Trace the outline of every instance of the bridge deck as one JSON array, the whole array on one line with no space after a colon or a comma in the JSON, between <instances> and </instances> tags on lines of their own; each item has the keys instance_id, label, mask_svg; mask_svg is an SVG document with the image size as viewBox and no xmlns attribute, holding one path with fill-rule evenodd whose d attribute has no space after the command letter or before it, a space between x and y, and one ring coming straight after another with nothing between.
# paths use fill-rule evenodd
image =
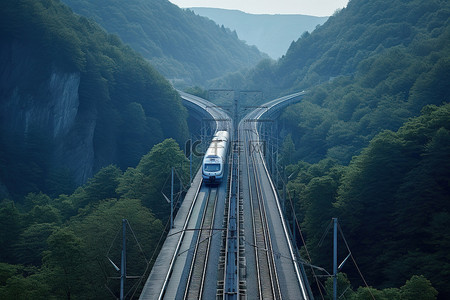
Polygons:
<instances>
[{"instance_id":1,"label":"bridge deck","mask_svg":"<svg viewBox=\"0 0 450 300\"><path fill-rule=\"evenodd\" d=\"M201 169L196 175L190 188L187 193L181 206L174 220L174 228L171 229L168 236L165 241L148 278L139 299L158 299L165 282L168 275L172 275L172 279L177 276L177 280L170 280L171 283L176 282L180 283L183 275L184 266L188 260L188 251L185 249L190 249L194 233L191 231L185 231L182 243L178 251L181 255L177 258L172 271L172 274L168 274L181 234L190 209L201 183ZM167 288L166 292L175 296L179 287L171 285ZM196 228L195 224L188 224L187 228ZM193 210L199 210L201 206L195 206ZM175 297L168 297L174 299Z\"/></svg>"},{"instance_id":2,"label":"bridge deck","mask_svg":"<svg viewBox=\"0 0 450 300\"><path fill-rule=\"evenodd\" d=\"M174 221L174 227L169 233L144 287L139 299L182 299L185 291L191 262L193 257L193 248L198 232L191 230L182 230L186 228L191 229L198 228L208 192L206 187L201 187L201 169L196 175L192 184ZM294 262L294 256L292 248L285 226L275 189L272 184L262 156L257 154L256 165L261 182L263 198L268 211L269 229L273 238L273 252L277 254L275 257L282 297L288 299L309 299L304 287L306 279L300 279L301 274ZM207 275L203 293L204 299L215 299L218 280L219 253L221 253L221 235L213 234L211 241L210 259L206 268ZM247 128L256 135L251 138L258 142L257 132L262 115L270 117L268 112L279 110L299 97L303 96L303 92L272 101L266 110L253 112L252 127ZM254 275L255 259L250 243L245 246L246 266L246 299L256 299L257 295L248 291L256 291L256 279ZM214 227L220 229L223 225L223 214L225 210L226 184L222 184L219 190L219 198ZM244 218L243 224L244 228L245 240L252 241L252 236L247 234L253 226ZM216 128L224 128L230 130L230 125L228 121L218 122ZM242 196L248 200L248 184L243 184ZM251 213L245 200L244 203L244 215L248 217ZM221 115L215 111L212 116L218 120ZM191 211L193 216L188 218ZM183 94L190 102L189 97ZM244 170L243 175L248 176Z\"/></svg>"}]
</instances>

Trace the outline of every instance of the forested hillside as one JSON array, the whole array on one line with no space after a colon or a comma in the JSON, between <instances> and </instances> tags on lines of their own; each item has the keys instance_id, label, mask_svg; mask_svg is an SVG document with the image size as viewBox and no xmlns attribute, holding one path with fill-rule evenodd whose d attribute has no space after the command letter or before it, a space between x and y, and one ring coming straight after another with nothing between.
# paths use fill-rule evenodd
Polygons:
<instances>
[{"instance_id":1,"label":"forested hillside","mask_svg":"<svg viewBox=\"0 0 450 300\"><path fill-rule=\"evenodd\" d=\"M448 299L450 295L447 283L450 279L448 259L450 236L447 229L450 195L450 116L448 103L450 99L450 3L446 1L380 1L351 0L346 8L332 16L324 25L293 43L285 56L276 63L265 62L244 76L249 79L245 88L268 90L272 87L283 93L306 89L308 94L302 102L285 110L282 117L284 128L283 156L281 160L286 163L286 174L292 174L289 184L289 191L314 264L331 268L331 236L326 237L321 248L317 246L331 218L338 217L343 231L354 256L369 285L378 288L398 288L414 275L424 275L439 292L438 299ZM363 284L353 264L349 259L342 271L348 274L353 287L345 297L363 299L368 289L356 292L356 287ZM373 291L382 299L396 299L391 290ZM348 252L343 246L340 250L342 262ZM264 82L265 86L258 86L256 82Z\"/></svg>"},{"instance_id":2,"label":"forested hillside","mask_svg":"<svg viewBox=\"0 0 450 300\"><path fill-rule=\"evenodd\" d=\"M311 33L306 33L291 46L285 56L275 63L265 60L247 73L237 73L217 81L216 87L230 87L239 90L262 90L268 99L295 91L307 90L308 94L304 101L286 111L283 116L284 123L292 133L292 139L297 147L292 159L301 159L310 162L316 162L326 157L334 158L345 164L379 132L384 129L397 130L408 118L419 115L421 108L428 104L439 105L450 100L450 23L450 2L437 0L393 1L368 1L352 0L348 6L333 16L323 25Z\"/></svg>"},{"instance_id":3,"label":"forested hillside","mask_svg":"<svg viewBox=\"0 0 450 300\"><path fill-rule=\"evenodd\" d=\"M288 184L289 195L292 195L300 225L306 237L306 244L313 263L331 269L332 235L327 235L319 247L319 243L332 217L337 217L346 240L340 238L339 261L342 261L349 252L344 243L348 243L359 268L368 284L379 289L401 287L412 275L424 275L439 292L439 299L448 299L450 292L448 285L450 264L448 258L450 251L450 236L448 229L450 218L450 103L440 107L432 105L424 108L421 116L410 120L396 132L384 131L375 136L367 147L346 166L340 165L335 159L327 158L315 164L309 164L303 161L287 166L287 173L296 175ZM354 289L363 283L353 262L349 259L342 271L348 274ZM350 298L351 288L345 296ZM394 299L385 295L381 299Z\"/></svg>"},{"instance_id":4,"label":"forested hillside","mask_svg":"<svg viewBox=\"0 0 450 300\"><path fill-rule=\"evenodd\" d=\"M55 195L71 192L77 185L82 184L102 167L113 163L124 169L136 165L141 157L155 144L170 136L183 142L188 134L186 111L178 94L169 83L138 54L120 41L119 37L107 33L92 21L74 14L69 8L56 0L35 1L29 0L7 0L0 3L0 98L0 194L2 198L7 196L17 200L28 193L41 191Z\"/></svg>"},{"instance_id":5,"label":"forested hillside","mask_svg":"<svg viewBox=\"0 0 450 300\"><path fill-rule=\"evenodd\" d=\"M372 75L367 77L366 84L374 78L373 84L377 84L389 76L392 81L396 79L398 70L404 67L412 77L405 81L401 87L399 82L394 88L398 86L406 94L420 74L429 70L448 49L448 23L449 15L448 1L433 0L429 1L418 0L410 1L367 1L351 0L347 7L331 16L326 23L310 33L306 32L296 41L292 43L286 54L278 62L264 61L248 73L234 74L217 82L215 87L225 87L246 90L261 89L267 94L268 99L287 92L302 90L341 77L345 77L352 81L360 76ZM390 53L386 59L394 60L395 64L385 61L385 66L391 69L384 70L384 65L376 64L371 69L371 61ZM400 57L392 56L394 49ZM368 87L375 89L376 85ZM423 67L429 67L426 71Z\"/></svg>"},{"instance_id":6,"label":"forested hillside","mask_svg":"<svg viewBox=\"0 0 450 300\"><path fill-rule=\"evenodd\" d=\"M255 66L259 61L268 56L261 53L256 47L247 45L237 37L236 33L188 10L183 10L166 0L134 0L130 1L112 0L61 0L66 3L77 13L93 19L104 27L108 32L116 34L126 43L142 54L162 74L178 86L203 85L210 80L228 73Z\"/></svg>"},{"instance_id":7,"label":"forested hillside","mask_svg":"<svg viewBox=\"0 0 450 300\"><path fill-rule=\"evenodd\" d=\"M288 175L286 212L289 219L295 211L307 247L301 246L302 257L314 265L331 270L331 235L323 234L332 217L337 217L346 240L340 238L339 262L345 258L350 247L352 254L341 271L339 287L346 299L420 299L449 299L450 201L450 2L438 0L350 0L349 5L313 32L303 34L278 62L265 60L254 69L221 79L214 84L228 88L262 90L267 97L305 89L308 93L303 101L285 110L282 117L280 172ZM75 15L57 0L5 0L0 3L0 176L0 299L108 299L112 296L103 284L116 293L118 282L108 279L118 275L105 256L117 262L120 245L115 240L123 218L128 220L142 247L145 257L130 235L130 275L143 275L153 263L151 256L158 251L168 214L168 205L162 196L172 165L183 179L187 174L185 158L177 143L187 135L186 115L177 93L144 59L116 36L107 33L88 18ZM102 2L89 6L94 13L103 4L118 27L125 15ZM195 66L200 52L186 52L184 47L172 51L189 56ZM115 3L145 10L142 0ZM359 270L371 288L363 288ZM153 29L165 23L150 23ZM173 21L172 14L161 14Z\"/></svg>"},{"instance_id":8,"label":"forested hillside","mask_svg":"<svg viewBox=\"0 0 450 300\"><path fill-rule=\"evenodd\" d=\"M84 185L71 194L52 197L42 193L31 193L26 196L22 205L6 199L0 203L0 299L105 299L118 298L120 281L112 278L120 276L108 259L120 266L122 243L122 219L127 219L127 276L143 276L136 279L127 279L125 287L127 293L136 299L155 260L168 227L167 217L170 209L161 192L170 194L170 185L165 184L171 173L171 167L176 166L176 172L186 184L189 179L189 171L185 156L172 138L154 146L151 151L144 155L136 167L122 172L118 167L111 165L102 169Z\"/></svg>"}]
</instances>

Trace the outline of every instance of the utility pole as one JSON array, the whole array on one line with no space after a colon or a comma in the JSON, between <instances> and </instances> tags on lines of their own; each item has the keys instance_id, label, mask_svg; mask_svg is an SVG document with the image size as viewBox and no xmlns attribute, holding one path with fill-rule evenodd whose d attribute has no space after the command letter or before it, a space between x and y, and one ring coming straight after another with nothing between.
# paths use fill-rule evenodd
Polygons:
<instances>
[{"instance_id":1,"label":"utility pole","mask_svg":"<svg viewBox=\"0 0 450 300\"><path fill-rule=\"evenodd\" d=\"M170 227L172 230L173 226L173 212L174 208L173 207L174 189L174 169L172 166L171 173L171 192L170 209Z\"/></svg>"},{"instance_id":2,"label":"utility pole","mask_svg":"<svg viewBox=\"0 0 450 300\"><path fill-rule=\"evenodd\" d=\"M337 263L337 230L338 220L337 218L333 218L333 300L337 300L337 268L338 270Z\"/></svg>"},{"instance_id":3,"label":"utility pole","mask_svg":"<svg viewBox=\"0 0 450 300\"><path fill-rule=\"evenodd\" d=\"M117 294L111 291L111 290L107 285L106 287L111 293L114 297L114 299L118 299L122 300L126 298L125 287L125 283L126 279L139 279L143 276L127 276L127 249L126 244L127 240L126 233L126 226L130 226L131 231L134 232L126 219L122 219L122 242L121 259L120 268L110 259L109 254L109 250L106 256L109 261L117 272L120 272L120 276L114 277L107 277L113 279L120 279L120 285L119 298L117 298ZM141 247L139 246L146 262L147 261ZM139 243L136 238L133 234L135 240L138 245ZM110 251L113 245L111 244ZM116 241L115 237L113 242Z\"/></svg>"},{"instance_id":4,"label":"utility pole","mask_svg":"<svg viewBox=\"0 0 450 300\"><path fill-rule=\"evenodd\" d=\"M193 180L192 176L193 178L192 169L192 163L193 165L192 158L193 158L192 155L193 147L192 143L193 139L191 134L190 150L189 161L190 159L190 179L189 186L191 186Z\"/></svg>"},{"instance_id":5,"label":"utility pole","mask_svg":"<svg viewBox=\"0 0 450 300\"><path fill-rule=\"evenodd\" d=\"M293 197L294 201L292 201L293 208L292 217L292 225L293 239L295 243L296 247L297 246L296 233L296 220L295 203L295 189L293 192Z\"/></svg>"},{"instance_id":6,"label":"utility pole","mask_svg":"<svg viewBox=\"0 0 450 300\"><path fill-rule=\"evenodd\" d=\"M120 300L124 300L124 288L126 276L126 225L127 221L126 219L122 219L122 230L123 234L122 239L122 247L121 266L121 270L120 295Z\"/></svg>"}]
</instances>

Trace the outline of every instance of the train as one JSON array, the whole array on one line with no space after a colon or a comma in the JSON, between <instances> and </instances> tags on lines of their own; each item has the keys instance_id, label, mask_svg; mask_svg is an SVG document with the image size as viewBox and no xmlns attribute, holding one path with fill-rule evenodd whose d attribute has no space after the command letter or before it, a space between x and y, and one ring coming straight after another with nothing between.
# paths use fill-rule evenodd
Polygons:
<instances>
[{"instance_id":1,"label":"train","mask_svg":"<svg viewBox=\"0 0 450 300\"><path fill-rule=\"evenodd\" d=\"M225 165L226 163L230 137L228 131L217 131L214 135L210 144L204 156L202 164L202 177L204 182L208 185L220 184L223 181Z\"/></svg>"}]
</instances>

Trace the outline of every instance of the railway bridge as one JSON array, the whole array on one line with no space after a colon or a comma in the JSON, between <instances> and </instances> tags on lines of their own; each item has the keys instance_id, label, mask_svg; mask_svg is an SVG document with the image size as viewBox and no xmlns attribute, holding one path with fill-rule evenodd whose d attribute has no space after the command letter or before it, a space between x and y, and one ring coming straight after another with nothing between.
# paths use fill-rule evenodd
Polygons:
<instances>
[{"instance_id":1,"label":"railway bridge","mask_svg":"<svg viewBox=\"0 0 450 300\"><path fill-rule=\"evenodd\" d=\"M276 140L269 137L275 126L272 122L286 106L303 98L304 91L270 101L262 107L256 108L233 126L231 119L225 111L203 99L184 93L180 93L186 106L197 120L213 119L208 128L199 125L202 135L218 130L227 130L232 135L225 180L219 186L208 186L202 183L201 169L196 173L162 248L143 289L139 299L312 299L307 280L291 237L288 222L284 219L282 202L278 194L276 184L271 175L272 166L267 163L275 162Z\"/></svg>"}]
</instances>

